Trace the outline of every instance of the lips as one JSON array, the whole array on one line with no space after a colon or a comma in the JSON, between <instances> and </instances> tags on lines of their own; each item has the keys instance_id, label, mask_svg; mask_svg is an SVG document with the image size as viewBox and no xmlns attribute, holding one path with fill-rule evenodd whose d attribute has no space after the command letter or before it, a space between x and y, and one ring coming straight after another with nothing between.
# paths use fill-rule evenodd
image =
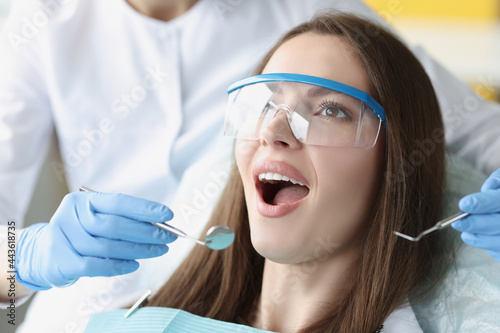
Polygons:
<instances>
[{"instance_id":1,"label":"lips","mask_svg":"<svg viewBox=\"0 0 500 333\"><path fill-rule=\"evenodd\" d=\"M290 213L302 204L309 194L309 184L306 178L296 169L287 163L267 160L263 160L256 163L252 169L252 173L257 192L257 209L258 213L265 217L280 217Z\"/></svg>"}]
</instances>

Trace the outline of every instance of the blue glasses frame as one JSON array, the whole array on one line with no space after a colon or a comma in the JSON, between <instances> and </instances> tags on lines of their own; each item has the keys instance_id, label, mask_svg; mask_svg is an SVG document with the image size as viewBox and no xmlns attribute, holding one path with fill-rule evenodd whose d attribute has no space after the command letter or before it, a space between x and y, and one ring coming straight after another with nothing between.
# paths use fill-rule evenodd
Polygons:
<instances>
[{"instance_id":1,"label":"blue glasses frame","mask_svg":"<svg viewBox=\"0 0 500 333\"><path fill-rule=\"evenodd\" d=\"M364 102L372 109L376 116L380 118L383 124L387 127L385 112L384 108L372 97L368 93L347 85L334 81L323 78L308 75L289 73L270 73L268 74L263 74L247 77L232 84L227 91L228 94L235 90L245 86L257 83L278 81L289 82L295 82L309 84L322 87L340 92L356 98Z\"/></svg>"}]
</instances>

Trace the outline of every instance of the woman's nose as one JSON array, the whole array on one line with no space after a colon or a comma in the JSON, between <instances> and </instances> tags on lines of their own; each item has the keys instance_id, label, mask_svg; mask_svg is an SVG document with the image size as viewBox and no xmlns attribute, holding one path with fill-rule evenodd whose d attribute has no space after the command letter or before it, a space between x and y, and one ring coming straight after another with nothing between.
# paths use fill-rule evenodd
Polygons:
<instances>
[{"instance_id":1,"label":"woman's nose","mask_svg":"<svg viewBox=\"0 0 500 333\"><path fill-rule=\"evenodd\" d=\"M261 135L260 143L264 146L287 147L292 149L296 149L300 147L302 143L296 139L290 126L287 115L287 110L283 109L278 109L275 114L266 127L262 130Z\"/></svg>"}]
</instances>

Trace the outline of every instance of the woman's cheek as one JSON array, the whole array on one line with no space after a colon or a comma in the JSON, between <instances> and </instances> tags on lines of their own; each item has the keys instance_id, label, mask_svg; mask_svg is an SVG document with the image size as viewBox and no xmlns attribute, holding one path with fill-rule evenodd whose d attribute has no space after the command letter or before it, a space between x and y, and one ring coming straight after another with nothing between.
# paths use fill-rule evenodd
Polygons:
<instances>
[{"instance_id":1,"label":"woman's cheek","mask_svg":"<svg viewBox=\"0 0 500 333\"><path fill-rule=\"evenodd\" d=\"M237 165L240 172L243 178L251 168L250 163L258 147L258 141L250 140L236 140L235 147L235 156Z\"/></svg>"}]
</instances>

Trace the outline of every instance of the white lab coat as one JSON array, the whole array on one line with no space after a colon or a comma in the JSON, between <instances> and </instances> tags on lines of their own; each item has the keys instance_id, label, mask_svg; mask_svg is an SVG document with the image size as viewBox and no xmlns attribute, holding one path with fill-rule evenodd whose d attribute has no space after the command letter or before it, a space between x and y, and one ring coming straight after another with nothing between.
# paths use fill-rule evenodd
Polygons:
<instances>
[{"instance_id":1,"label":"white lab coat","mask_svg":"<svg viewBox=\"0 0 500 333\"><path fill-rule=\"evenodd\" d=\"M170 205L177 214L175 223L196 234L205 222L227 170L231 143L221 138L227 85L247 75L279 36L291 27L309 18L318 10L330 8L358 13L376 19L374 13L360 1L346 0L273 0L232 1L226 0L201 0L184 15L167 23L140 15L123 0L18 0L12 3L12 13L2 32L0 52L0 224L12 219L21 225L42 162L47 151L51 132L55 128L64 165L53 162L52 169L61 177L66 177L70 191L76 191L81 184L97 190L130 194ZM20 332L55 332L78 331L92 312L112 309L132 301L147 288L158 288L182 259L191 245L181 240L172 245L170 253L160 258L143 261L140 270L125 277L82 279L68 289L55 289L37 294ZM455 79L420 50L417 54L434 80L445 115L449 147L485 171L500 165L500 154L491 154L493 150L500 151L500 141L495 130L500 122L499 106L477 99L471 90ZM465 103L468 109L459 113L454 106Z\"/></svg>"}]
</instances>

